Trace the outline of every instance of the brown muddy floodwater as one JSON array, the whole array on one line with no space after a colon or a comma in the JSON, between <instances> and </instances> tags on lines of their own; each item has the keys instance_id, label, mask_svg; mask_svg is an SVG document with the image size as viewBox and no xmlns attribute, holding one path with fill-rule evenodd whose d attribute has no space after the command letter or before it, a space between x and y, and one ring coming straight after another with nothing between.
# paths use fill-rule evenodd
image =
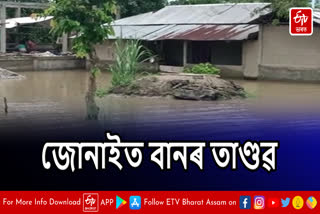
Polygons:
<instances>
[{"instance_id":1,"label":"brown muddy floodwater","mask_svg":"<svg viewBox=\"0 0 320 214\"><path fill-rule=\"evenodd\" d=\"M320 85L312 83L295 83L260 81L234 80L245 88L249 95L249 99L211 102L202 102L175 100L168 98L152 98L109 96L102 99L98 98L96 100L101 109L99 117L102 125L107 121L111 123L129 127L133 126L143 128L166 124L178 124L203 125L207 124L214 120L232 126L241 125L244 121L249 125L266 118L265 115L280 115L290 112L297 114L301 113L305 114L309 112L320 111ZM54 128L67 126L76 127L80 124L76 121L85 120L86 112L85 94L87 90L89 73L85 71L49 71L44 72L20 72L27 78L22 80L0 80L0 97L7 96L9 108L9 114L5 115L0 105L0 130L4 128L16 128L18 123L22 127L37 123ZM103 72L98 79L98 88L104 88L110 86L111 75ZM308 125L316 125L317 121L312 124L312 119Z\"/></svg>"}]
</instances>

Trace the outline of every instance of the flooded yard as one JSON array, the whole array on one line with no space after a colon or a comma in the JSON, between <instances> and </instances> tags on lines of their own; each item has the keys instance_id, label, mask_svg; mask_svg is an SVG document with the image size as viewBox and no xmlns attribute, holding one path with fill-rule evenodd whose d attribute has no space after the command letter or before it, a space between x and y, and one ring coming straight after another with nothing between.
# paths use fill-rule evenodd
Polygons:
<instances>
[{"instance_id":1,"label":"flooded yard","mask_svg":"<svg viewBox=\"0 0 320 214\"><path fill-rule=\"evenodd\" d=\"M240 190L244 187L252 188L261 186L261 180L265 179L267 173L252 173L245 170L234 171L217 169L213 162L208 148L204 162L206 171L200 171L191 164L189 173L176 163L172 172L164 172L150 164L146 155L143 167L136 170L126 167L124 172L108 168L107 172L94 170L82 171L71 174L67 172L52 173L43 169L41 159L42 149L45 142L100 142L104 140L106 131L119 134L124 141L183 141L235 141L258 140L277 141L281 143L278 161L279 171L267 177L268 181L262 182L265 188L274 188L268 184L276 183L281 188L296 188L296 183L290 178L302 179L307 175L313 183L319 179L310 175L319 162L317 152L319 147L318 134L320 130L320 108L319 102L320 88L318 84L251 81L235 80L245 88L249 95L249 99L236 99L225 101L187 101L164 98L152 98L109 96L102 99L97 98L96 101L100 108L99 121L86 121L87 111L85 97L90 73L83 71L66 71L64 72L22 72L27 79L16 81L0 81L0 96L8 97L9 114L0 113L0 135L2 152L0 156L3 160L3 171L15 170L18 175L6 178L4 188L21 188L21 177L34 188L46 187L53 188L82 188L85 183L96 189L111 189L118 188L113 182L123 183L122 188L154 188L154 181L161 180L156 187L160 189L174 188L179 190L190 187L189 180L194 180L193 186L203 190L214 189L235 189ZM110 86L111 75L103 72L98 80L99 89ZM141 174L147 171L148 175L141 180ZM305 162L312 163L302 166L298 165ZM214 182L217 178L222 179L218 183ZM236 179L235 176L241 176L242 180ZM299 172L295 167L299 166ZM41 175L36 174L40 171Z\"/></svg>"},{"instance_id":2,"label":"flooded yard","mask_svg":"<svg viewBox=\"0 0 320 214\"><path fill-rule=\"evenodd\" d=\"M245 122L247 130L254 129L257 123L266 122L279 119L280 116L293 114L304 119L299 121L296 119L286 123L285 126L295 126L300 123L304 123L305 128L317 126L317 121L314 117L315 113L320 113L320 84L256 81L234 80L245 88L249 95L248 99L238 99L226 101L209 102L203 101L187 101L164 98L122 97L109 96L102 99L98 98L96 100L100 108L99 123L103 128L108 128L108 125L123 127L134 127L140 130L153 129L164 126L177 127L171 132L183 132L179 127L193 126L202 127L208 126L214 122L215 126L220 126L231 129L234 131ZM21 72L26 78L22 80L6 80L0 81L0 95L8 98L9 114L5 115L1 105L0 118L0 130L15 128L29 128L40 124L43 129L74 128L81 125L81 121L85 121L86 111L85 94L87 90L89 74L87 71L54 71L50 72ZM98 79L98 88L106 88L110 86L111 73L102 73ZM305 124L305 118L309 119Z\"/></svg>"}]
</instances>

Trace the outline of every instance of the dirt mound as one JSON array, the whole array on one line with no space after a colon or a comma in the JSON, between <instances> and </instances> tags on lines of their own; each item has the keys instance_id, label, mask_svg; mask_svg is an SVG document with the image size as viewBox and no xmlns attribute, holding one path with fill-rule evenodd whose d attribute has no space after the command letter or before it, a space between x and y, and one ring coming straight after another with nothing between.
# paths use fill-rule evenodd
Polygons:
<instances>
[{"instance_id":1,"label":"dirt mound","mask_svg":"<svg viewBox=\"0 0 320 214\"><path fill-rule=\"evenodd\" d=\"M131 85L127 86L121 86L112 88L110 91L111 94L117 94L139 96L170 96L176 99L193 100L216 100L238 98L245 98L246 96L244 89L240 86L236 84L232 81L227 81L222 79L217 76L211 75L178 74L163 74L159 75L146 76L141 78L134 81Z\"/></svg>"}]
</instances>

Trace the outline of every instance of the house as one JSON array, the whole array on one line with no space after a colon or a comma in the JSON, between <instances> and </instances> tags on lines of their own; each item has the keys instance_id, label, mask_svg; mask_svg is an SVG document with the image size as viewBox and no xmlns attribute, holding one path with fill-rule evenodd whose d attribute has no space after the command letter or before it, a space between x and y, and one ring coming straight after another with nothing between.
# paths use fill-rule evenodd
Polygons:
<instances>
[{"instance_id":1,"label":"house","mask_svg":"<svg viewBox=\"0 0 320 214\"><path fill-rule=\"evenodd\" d=\"M145 45L156 53L159 58L160 70L170 71L177 70L182 70L184 66L205 62L209 62L221 68L223 76L238 77L253 79L277 79L300 80L320 80L320 38L319 33L320 13L315 12L314 22L316 23L313 36L307 37L292 37L289 33L288 23L277 26L272 25L268 18L273 13L269 3L228 3L224 4L186 5L168 6L160 10L118 20L113 23L115 35L103 44L96 47L97 54L101 61L111 62L114 58L113 47L115 39L120 38L125 40L136 39L143 41Z\"/></svg>"}]
</instances>

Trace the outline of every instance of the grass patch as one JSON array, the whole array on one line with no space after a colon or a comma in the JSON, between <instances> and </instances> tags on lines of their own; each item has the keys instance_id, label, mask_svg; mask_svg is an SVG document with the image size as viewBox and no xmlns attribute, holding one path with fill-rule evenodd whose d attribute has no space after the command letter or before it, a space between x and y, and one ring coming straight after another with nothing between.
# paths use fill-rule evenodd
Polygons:
<instances>
[{"instance_id":1,"label":"grass patch","mask_svg":"<svg viewBox=\"0 0 320 214\"><path fill-rule=\"evenodd\" d=\"M141 45L139 41L135 40L131 40L124 42L122 40L118 40L115 46L116 54L116 58L114 64L110 68L112 75L112 86L126 86L130 85L135 78L139 70L139 64L149 59L150 54L148 50L145 49L143 45Z\"/></svg>"},{"instance_id":2,"label":"grass patch","mask_svg":"<svg viewBox=\"0 0 320 214\"><path fill-rule=\"evenodd\" d=\"M96 94L97 97L102 98L107 95L109 94L109 89L97 89Z\"/></svg>"},{"instance_id":3,"label":"grass patch","mask_svg":"<svg viewBox=\"0 0 320 214\"><path fill-rule=\"evenodd\" d=\"M219 75L220 73L220 69L216 67L209 63L201 63L196 65L195 65L190 68L185 68L183 72L185 73L202 74L206 74Z\"/></svg>"}]
</instances>

